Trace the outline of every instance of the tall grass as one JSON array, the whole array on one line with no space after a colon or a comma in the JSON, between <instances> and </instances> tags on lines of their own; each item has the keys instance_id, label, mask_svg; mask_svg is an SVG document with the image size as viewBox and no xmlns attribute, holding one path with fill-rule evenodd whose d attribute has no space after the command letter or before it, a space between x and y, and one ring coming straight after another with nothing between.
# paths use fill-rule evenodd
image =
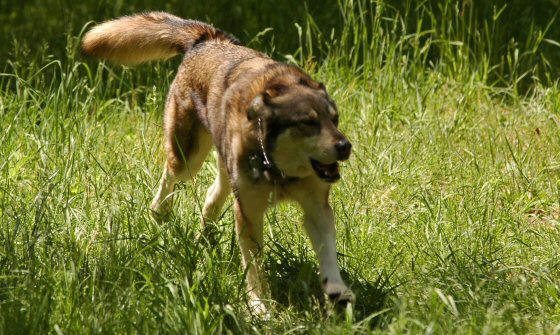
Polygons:
<instances>
[{"instance_id":1,"label":"tall grass","mask_svg":"<svg viewBox=\"0 0 560 335\"><path fill-rule=\"evenodd\" d=\"M432 1L411 2L371 1L344 1L338 0L342 23L340 31L326 31L312 17L308 17L303 48L312 59L316 58L312 51L319 49L322 53L321 59L326 56L331 63L336 58L344 68L350 66L351 72L369 75L387 67L401 69L401 75L419 76L431 69L448 77L463 81L475 80L489 86L512 87L514 94L523 93L533 88L535 83L543 82L547 85L553 83L558 74L556 70L558 62L556 48L560 45L557 40L560 35L555 29L556 15L536 17L526 12L533 6L515 6L507 3ZM555 13L559 8L549 7L549 13ZM515 24L523 25L521 34ZM303 64L304 60L300 57L299 62Z\"/></svg>"},{"instance_id":2,"label":"tall grass","mask_svg":"<svg viewBox=\"0 0 560 335\"><path fill-rule=\"evenodd\" d=\"M178 187L174 218L161 226L149 218L148 207L163 165L161 115L166 92L178 61L155 63L132 69L81 59L78 50L81 29L68 33L63 57L50 52L50 46L15 42L0 81L0 334L39 333L400 333L555 333L560 323L558 286L560 198L559 90L551 57L545 57L544 45L555 45L553 21L526 26L535 33L522 44L499 44L513 7L495 4L491 17L481 15L474 3L432 2L339 1L336 5L340 29L331 29L310 4L304 20L283 32L296 43L292 53L275 48L276 32L255 35L253 46L276 50L274 56L304 67L327 86L341 111L341 126L355 144L352 158L342 168L343 178L333 189L332 202L337 218L339 259L345 277L359 296L355 307L339 312L331 308L321 295L314 255L299 223L301 214L296 207L285 203L268 212L265 241L266 269L275 303L269 320L252 316L247 307L243 272L233 230L233 217L229 201L219 223L220 239L213 246L197 238L201 204L217 168L210 158L195 181ZM275 37L264 44L256 42L265 34Z\"/></svg>"}]
</instances>

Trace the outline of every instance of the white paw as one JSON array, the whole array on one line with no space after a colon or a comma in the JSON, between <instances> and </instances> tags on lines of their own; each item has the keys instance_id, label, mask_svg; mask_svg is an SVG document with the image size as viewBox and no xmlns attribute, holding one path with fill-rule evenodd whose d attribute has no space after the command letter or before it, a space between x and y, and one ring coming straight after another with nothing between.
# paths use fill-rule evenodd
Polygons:
<instances>
[{"instance_id":1,"label":"white paw","mask_svg":"<svg viewBox=\"0 0 560 335\"><path fill-rule=\"evenodd\" d=\"M163 222L168 221L169 217L171 213L171 210L168 205L164 204L163 204L156 199L155 199L152 204L150 208L151 209L150 214L153 219L158 223L162 223Z\"/></svg>"},{"instance_id":2,"label":"white paw","mask_svg":"<svg viewBox=\"0 0 560 335\"><path fill-rule=\"evenodd\" d=\"M263 317L268 319L269 315L268 310L265 304L262 300L254 298L249 301L249 306L252 314L258 316Z\"/></svg>"},{"instance_id":3,"label":"white paw","mask_svg":"<svg viewBox=\"0 0 560 335\"><path fill-rule=\"evenodd\" d=\"M355 302L355 296L351 289L348 288L344 283L340 282L329 282L327 281L324 285L324 291L328 297L330 301L339 305L345 305L349 303L354 304Z\"/></svg>"}]
</instances>

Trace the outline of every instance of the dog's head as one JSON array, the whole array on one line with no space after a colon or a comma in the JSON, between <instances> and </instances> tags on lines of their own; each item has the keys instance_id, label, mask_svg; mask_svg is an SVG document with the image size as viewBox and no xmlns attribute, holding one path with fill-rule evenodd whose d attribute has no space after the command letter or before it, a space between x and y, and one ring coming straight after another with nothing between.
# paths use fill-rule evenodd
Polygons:
<instances>
[{"instance_id":1,"label":"dog's head","mask_svg":"<svg viewBox=\"0 0 560 335\"><path fill-rule=\"evenodd\" d=\"M339 117L337 107L328 95L323 85L306 78L290 78L293 80L272 83L267 86L266 90L254 98L248 113L249 119L260 118L264 125L264 139L266 151L271 157L276 168L286 176L303 178L314 175L327 182L335 182L340 178L338 161L343 161L349 158L351 150L351 142L338 130L338 121Z\"/></svg>"}]
</instances>

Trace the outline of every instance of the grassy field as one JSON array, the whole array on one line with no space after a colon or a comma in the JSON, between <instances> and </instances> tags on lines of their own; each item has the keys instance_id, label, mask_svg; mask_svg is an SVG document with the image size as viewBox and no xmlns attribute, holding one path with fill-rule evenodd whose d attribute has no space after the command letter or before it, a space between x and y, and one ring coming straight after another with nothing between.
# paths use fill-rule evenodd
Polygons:
<instances>
[{"instance_id":1,"label":"grassy field","mask_svg":"<svg viewBox=\"0 0 560 335\"><path fill-rule=\"evenodd\" d=\"M277 333L328 334L380 333L555 334L560 331L560 111L560 91L549 62L537 62L541 43L555 44L553 37L540 30L540 39L503 48L490 38L480 40L472 21L455 9L442 9L445 21L439 21L427 7L399 11L380 2L340 1L340 14L345 26L334 35L320 30L311 16L290 38L298 39L300 48L276 57L306 68L329 89L341 112L341 127L355 145L352 158L342 166L342 180L334 186L332 202L337 221L339 258L344 277L358 295L356 306L337 312L323 301L313 252L300 224L300 209L287 203L269 210L265 232L266 269L275 303L269 320L250 315L236 240L230 199L220 221L221 237L215 246L196 239L206 189L212 182L216 167L210 158L194 182L179 186L173 220L159 226L149 218L149 204L157 186L164 160L162 146L162 110L167 88L178 60L127 68L86 60L78 56L79 34L68 34L63 58L15 45L0 79L0 334L118 334L129 333L246 334ZM486 25L489 38L501 25L498 6L493 24ZM502 63L493 63L494 53L503 52ZM416 14L417 30L406 25Z\"/></svg>"}]
</instances>

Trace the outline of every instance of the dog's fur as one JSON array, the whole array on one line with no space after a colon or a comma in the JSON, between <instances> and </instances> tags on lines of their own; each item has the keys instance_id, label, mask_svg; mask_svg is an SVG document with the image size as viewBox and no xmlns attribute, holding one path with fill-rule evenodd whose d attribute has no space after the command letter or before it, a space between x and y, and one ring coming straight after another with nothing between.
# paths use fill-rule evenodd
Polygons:
<instances>
[{"instance_id":1,"label":"dog's fur","mask_svg":"<svg viewBox=\"0 0 560 335\"><path fill-rule=\"evenodd\" d=\"M354 295L341 278L336 258L334 215L328 200L331 183L339 179L338 161L345 160L350 156L351 144L338 129L338 110L322 85L313 80L299 68L274 61L263 54L242 46L233 36L202 22L182 19L166 13L152 12L108 21L92 28L84 37L82 49L85 54L119 63L132 65L185 53L184 59L170 88L164 114L166 161L161 183L152 204L153 215L159 220L167 218L172 206L172 192L176 183L191 179L200 168L213 144L218 150L218 176L208 191L203 211L203 222L211 222L216 220L229 193L233 190L236 228L244 265L247 269L247 283L253 309L259 313L266 310L263 299L267 297L268 289L262 275L263 217L272 193L276 199L293 199L304 209L304 225L318 256L322 288L333 301L345 303L354 301Z\"/></svg>"}]
</instances>

